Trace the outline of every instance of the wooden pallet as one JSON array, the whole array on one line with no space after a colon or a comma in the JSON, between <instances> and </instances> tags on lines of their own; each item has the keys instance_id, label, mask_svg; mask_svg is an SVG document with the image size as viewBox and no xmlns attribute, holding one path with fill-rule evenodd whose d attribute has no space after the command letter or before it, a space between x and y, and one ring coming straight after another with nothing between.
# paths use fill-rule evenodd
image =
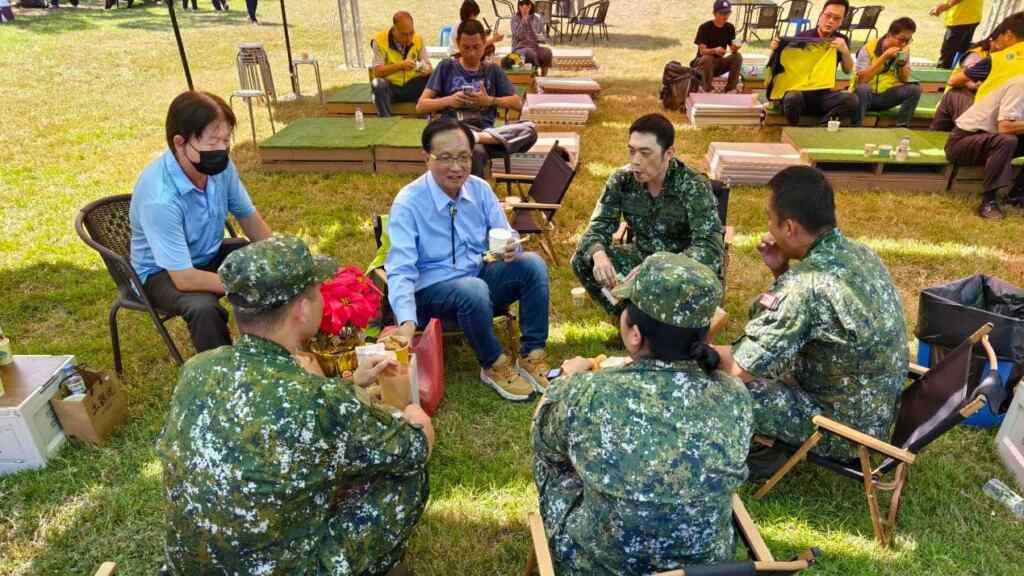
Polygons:
<instances>
[{"instance_id":1,"label":"wooden pallet","mask_svg":"<svg viewBox=\"0 0 1024 576\"><path fill-rule=\"evenodd\" d=\"M403 174L421 174L426 170L423 152L421 148L394 147L385 145L374 148L374 154L375 172L380 173Z\"/></svg>"},{"instance_id":2,"label":"wooden pallet","mask_svg":"<svg viewBox=\"0 0 1024 576\"><path fill-rule=\"evenodd\" d=\"M261 163L265 169L273 171L302 172L374 172L374 154L372 148L358 149L319 149L297 148L276 148L270 149L260 148Z\"/></svg>"}]
</instances>

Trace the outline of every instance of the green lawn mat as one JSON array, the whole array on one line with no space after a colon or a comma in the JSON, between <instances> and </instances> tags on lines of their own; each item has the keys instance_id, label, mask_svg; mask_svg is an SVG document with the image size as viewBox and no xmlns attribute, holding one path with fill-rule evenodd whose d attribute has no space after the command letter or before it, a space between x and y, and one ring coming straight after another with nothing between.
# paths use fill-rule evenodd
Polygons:
<instances>
[{"instance_id":1,"label":"green lawn mat","mask_svg":"<svg viewBox=\"0 0 1024 576\"><path fill-rule=\"evenodd\" d=\"M942 93L923 93L915 112L914 117L930 119L934 117L938 105L943 95ZM869 112L868 115L887 116L896 116L899 110L898 106L891 109L879 112ZM769 115L782 115L781 106L773 106L765 109ZM758 101L763 104L769 104L767 97L764 93L758 93Z\"/></svg>"},{"instance_id":2,"label":"green lawn mat","mask_svg":"<svg viewBox=\"0 0 1024 576\"><path fill-rule=\"evenodd\" d=\"M399 148L414 148L419 149L421 146L421 135L428 122L426 119L410 118L399 118L397 122L381 134L374 146L385 146Z\"/></svg>"},{"instance_id":3,"label":"green lawn mat","mask_svg":"<svg viewBox=\"0 0 1024 576\"><path fill-rule=\"evenodd\" d=\"M803 153L814 162L841 163L887 163L911 165L944 165L948 163L944 151L947 133L897 128L842 128L836 133L829 133L826 128L810 128L788 127L783 129L784 135ZM893 158L880 158L877 154L869 158L864 155L864 146L867 142L881 146L887 144L893 146ZM911 153L906 161L900 162L895 159L895 150L903 136L909 136L911 140Z\"/></svg>"},{"instance_id":4,"label":"green lawn mat","mask_svg":"<svg viewBox=\"0 0 1024 576\"><path fill-rule=\"evenodd\" d=\"M349 103L356 104L369 103L373 102L371 89L368 82L360 82L360 83L343 86L330 92L325 99L329 103ZM521 85L514 86L517 95L524 97L527 92L527 86Z\"/></svg>"},{"instance_id":5,"label":"green lawn mat","mask_svg":"<svg viewBox=\"0 0 1024 576\"><path fill-rule=\"evenodd\" d=\"M356 130L354 117L311 118L304 118L296 120L260 144L260 148L350 149L370 148L379 142L381 135L389 130L398 122L399 118L381 118L369 116L365 118L365 130Z\"/></svg>"}]
</instances>

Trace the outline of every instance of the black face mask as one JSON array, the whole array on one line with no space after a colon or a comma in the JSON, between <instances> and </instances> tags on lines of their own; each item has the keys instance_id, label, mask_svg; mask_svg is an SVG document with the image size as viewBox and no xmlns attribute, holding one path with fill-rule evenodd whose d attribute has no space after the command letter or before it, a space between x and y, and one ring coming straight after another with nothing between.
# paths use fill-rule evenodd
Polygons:
<instances>
[{"instance_id":1,"label":"black face mask","mask_svg":"<svg viewBox=\"0 0 1024 576\"><path fill-rule=\"evenodd\" d=\"M222 172L227 168L229 160L229 153L227 149L215 150L198 150L193 145L193 149L199 154L199 163L192 162L195 169L203 174L211 176L216 175Z\"/></svg>"}]
</instances>

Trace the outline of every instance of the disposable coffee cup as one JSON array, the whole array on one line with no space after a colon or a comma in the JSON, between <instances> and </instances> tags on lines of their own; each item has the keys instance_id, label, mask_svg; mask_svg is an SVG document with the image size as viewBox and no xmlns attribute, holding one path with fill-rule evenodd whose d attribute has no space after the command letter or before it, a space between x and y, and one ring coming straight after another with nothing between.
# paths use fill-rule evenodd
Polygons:
<instances>
[{"instance_id":1,"label":"disposable coffee cup","mask_svg":"<svg viewBox=\"0 0 1024 576\"><path fill-rule=\"evenodd\" d=\"M383 344L368 344L370 345L357 346L355 350L357 366L361 368L365 367L368 362L371 358L385 356L387 352Z\"/></svg>"},{"instance_id":2,"label":"disposable coffee cup","mask_svg":"<svg viewBox=\"0 0 1024 576\"><path fill-rule=\"evenodd\" d=\"M865 156L870 156L874 155L874 154L877 149L877 145L872 143L866 143L864 146L864 152Z\"/></svg>"},{"instance_id":3,"label":"disposable coffee cup","mask_svg":"<svg viewBox=\"0 0 1024 576\"><path fill-rule=\"evenodd\" d=\"M833 133L839 131L840 125L840 120L830 120L827 125L827 131Z\"/></svg>"},{"instance_id":4,"label":"disposable coffee cup","mask_svg":"<svg viewBox=\"0 0 1024 576\"><path fill-rule=\"evenodd\" d=\"M584 305L586 296L586 290L582 287L575 287L571 289L572 301L576 307L581 307Z\"/></svg>"},{"instance_id":5,"label":"disposable coffee cup","mask_svg":"<svg viewBox=\"0 0 1024 576\"><path fill-rule=\"evenodd\" d=\"M885 158L889 158L891 156L893 148L891 145L882 145L878 147L878 153L879 157Z\"/></svg>"},{"instance_id":6,"label":"disposable coffee cup","mask_svg":"<svg viewBox=\"0 0 1024 576\"><path fill-rule=\"evenodd\" d=\"M493 228L488 232L489 248L490 252L504 252L506 249L509 242L512 238L512 234L510 230L502 228Z\"/></svg>"}]
</instances>

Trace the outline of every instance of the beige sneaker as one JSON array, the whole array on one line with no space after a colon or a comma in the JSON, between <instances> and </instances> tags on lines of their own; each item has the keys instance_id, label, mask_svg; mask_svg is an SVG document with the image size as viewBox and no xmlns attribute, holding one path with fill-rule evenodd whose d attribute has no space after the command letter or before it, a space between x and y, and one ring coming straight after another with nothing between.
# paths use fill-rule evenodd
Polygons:
<instances>
[{"instance_id":1,"label":"beige sneaker","mask_svg":"<svg viewBox=\"0 0 1024 576\"><path fill-rule=\"evenodd\" d=\"M546 363L546 350L537 348L531 351L526 358L518 358L516 366L517 371L524 379L530 383L535 391L542 394L545 392L549 384L547 375L550 370L550 366Z\"/></svg>"},{"instance_id":2,"label":"beige sneaker","mask_svg":"<svg viewBox=\"0 0 1024 576\"><path fill-rule=\"evenodd\" d=\"M507 355L502 354L494 364L488 369L481 369L480 375L481 381L493 388L502 398L513 401L524 401L529 400L533 392L533 387L530 382L522 377L512 365Z\"/></svg>"}]
</instances>

